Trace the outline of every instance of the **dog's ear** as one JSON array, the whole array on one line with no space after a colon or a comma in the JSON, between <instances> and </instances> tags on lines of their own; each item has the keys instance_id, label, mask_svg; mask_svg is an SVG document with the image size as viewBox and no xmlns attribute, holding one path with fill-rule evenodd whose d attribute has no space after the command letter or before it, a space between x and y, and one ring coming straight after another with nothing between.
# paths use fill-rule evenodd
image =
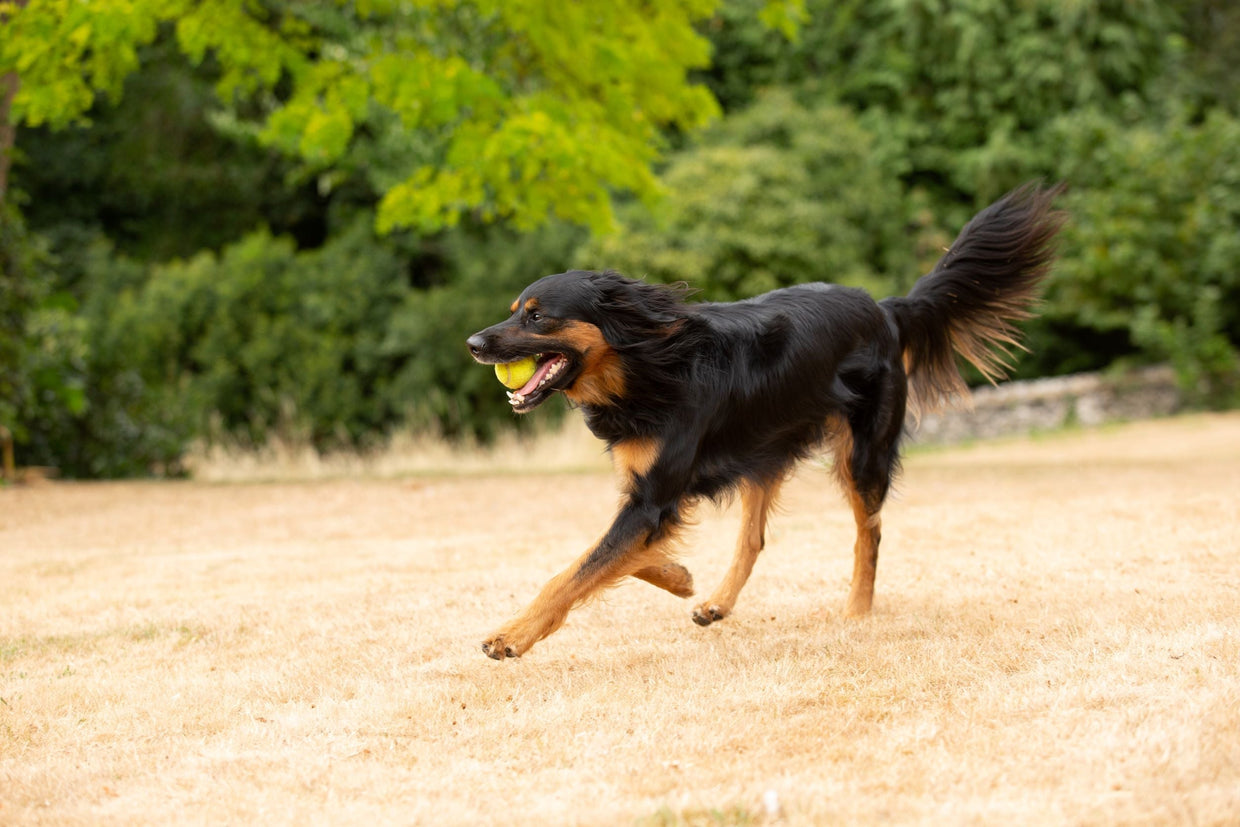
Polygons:
<instances>
[{"instance_id":1,"label":"dog's ear","mask_svg":"<svg viewBox=\"0 0 1240 827\"><path fill-rule=\"evenodd\" d=\"M630 279L611 271L594 274L591 282L597 296L595 307L597 325L609 343L617 347L633 345L671 334L683 324L688 310L683 301L688 289L683 285L668 286Z\"/></svg>"}]
</instances>

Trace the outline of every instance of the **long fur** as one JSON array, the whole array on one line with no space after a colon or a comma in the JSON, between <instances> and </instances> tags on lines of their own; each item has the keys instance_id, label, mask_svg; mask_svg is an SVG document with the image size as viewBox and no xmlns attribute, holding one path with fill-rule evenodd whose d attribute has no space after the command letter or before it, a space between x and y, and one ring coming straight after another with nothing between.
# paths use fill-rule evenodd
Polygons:
<instances>
[{"instance_id":1,"label":"long fur","mask_svg":"<svg viewBox=\"0 0 1240 827\"><path fill-rule=\"evenodd\" d=\"M967 389L953 357L956 352L974 365L991 383L1009 373L1013 356L1011 348L1022 348L1014 322L1029 318L1039 285L1053 263L1053 241L1066 216L1052 209L1054 200L1063 190L1062 185L1047 190L1028 183L972 218L930 273L919 280L907 296L883 299L879 304L896 319L907 364L913 407L928 412L967 398Z\"/></svg>"},{"instance_id":2,"label":"long fur","mask_svg":"<svg viewBox=\"0 0 1240 827\"><path fill-rule=\"evenodd\" d=\"M685 288L647 284L610 272L573 271L538 279L512 305L512 317L468 339L476 360L495 364L531 355L558 369L544 387L515 395L514 409L528 411L557 391L578 403L592 432L607 444L622 478L625 495L610 529L574 565L551 581L532 605L483 644L491 658L516 657L557 628L572 607L623 576L633 575L682 596L691 592L692 577L672 557L690 506L702 498L719 499L739 490L746 514L732 569L718 589L692 613L703 626L728 615L762 545L766 517L782 481L798 461L823 448L834 453L836 473L854 513L857 530L848 614L861 615L870 609L880 533L880 512L898 465L906 406L934 409L967 393L954 354L970 360L990 380L1003 375L1020 340L1015 323L1029 316L1039 284L1052 264L1054 239L1064 219L1052 206L1061 189L1028 185L1009 194L970 221L942 259L906 296L876 302L862 290L820 283L793 286L734 303L688 303Z\"/></svg>"}]
</instances>

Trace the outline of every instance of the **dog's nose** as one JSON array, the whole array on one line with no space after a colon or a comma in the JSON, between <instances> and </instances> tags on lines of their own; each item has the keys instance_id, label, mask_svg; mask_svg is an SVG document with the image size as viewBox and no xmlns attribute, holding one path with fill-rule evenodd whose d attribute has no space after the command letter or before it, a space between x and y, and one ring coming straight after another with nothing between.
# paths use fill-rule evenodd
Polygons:
<instances>
[{"instance_id":1,"label":"dog's nose","mask_svg":"<svg viewBox=\"0 0 1240 827\"><path fill-rule=\"evenodd\" d=\"M486 350L486 340L479 334L474 334L467 339L467 345L472 355L477 356Z\"/></svg>"}]
</instances>

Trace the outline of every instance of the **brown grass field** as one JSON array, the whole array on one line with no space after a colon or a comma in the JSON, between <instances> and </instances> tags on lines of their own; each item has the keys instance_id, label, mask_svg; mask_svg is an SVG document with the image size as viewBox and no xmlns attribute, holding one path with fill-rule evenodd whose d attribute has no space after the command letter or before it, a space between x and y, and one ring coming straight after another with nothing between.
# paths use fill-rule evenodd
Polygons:
<instances>
[{"instance_id":1,"label":"brown grass field","mask_svg":"<svg viewBox=\"0 0 1240 827\"><path fill-rule=\"evenodd\" d=\"M220 824L1233 824L1240 823L1240 414L1204 415L912 454L886 512L875 613L860 622L841 618L851 567L852 517L823 466L806 465L786 489L763 555L733 617L704 629L689 622L690 603L633 580L576 612L563 629L516 662L488 661L478 643L603 530L616 502L616 487L595 453L580 468L546 470L536 443L518 454L523 470L305 482L54 484L0 490L0 824ZM705 508L685 559L702 594L712 588L730 559L737 514Z\"/></svg>"}]
</instances>

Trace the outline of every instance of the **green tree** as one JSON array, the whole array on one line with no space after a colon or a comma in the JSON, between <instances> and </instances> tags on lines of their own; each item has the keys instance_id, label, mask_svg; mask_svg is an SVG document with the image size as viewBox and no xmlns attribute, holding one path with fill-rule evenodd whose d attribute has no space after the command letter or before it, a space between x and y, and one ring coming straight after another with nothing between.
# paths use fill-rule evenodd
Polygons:
<instances>
[{"instance_id":1,"label":"green tree","mask_svg":"<svg viewBox=\"0 0 1240 827\"><path fill-rule=\"evenodd\" d=\"M44 282L7 268L0 311L42 344L30 351L60 369L62 402L45 410L11 400L60 397L32 393L33 360L12 358L0 373L16 387L4 414L25 421L28 455L76 474L114 474L173 467L187 439L212 429L261 440L273 427L292 428L322 446L360 440L403 420L436 425L447 433L486 432L499 416L458 353L459 330L490 320L483 296L529 278L522 266L552 267L580 237L562 222L608 227L613 193L626 192L649 201L660 191L651 169L669 132L690 131L717 114L712 95L686 75L709 60L709 43L696 29L720 0L563 4L541 0L357 0L97 0L0 1L0 74L5 80L0 128L21 124L29 142L23 184L40 197L30 210L53 245L19 234L23 248L6 247L12 261L42 249ZM235 241L258 222L296 230L296 218L274 219L266 194L280 188L312 193L311 213L333 212L308 253L262 231ZM800 0L771 0L758 12L767 25L791 34L799 17ZM356 227L359 216L385 230L409 226L422 235L377 241ZM497 220L523 231L546 224L549 232L517 238L477 228ZM264 149L288 153L296 165L269 167L261 174ZM234 189L265 195L238 202L219 186L221 173ZM181 254L190 259L150 265L116 254L117 247L150 261ZM203 79L213 85L215 108L204 117ZM170 52L170 44L199 69L188 74ZM55 133L95 120L93 129ZM80 211L50 208L79 201ZM200 244L220 251L193 255Z\"/></svg>"},{"instance_id":2,"label":"green tree","mask_svg":"<svg viewBox=\"0 0 1240 827\"><path fill-rule=\"evenodd\" d=\"M204 249L217 250L264 225L295 237L301 247L320 246L327 235L326 211L332 198L320 195L313 183L290 177L295 165L274 149L261 147L250 135L234 135L222 118L212 87L219 73L211 63L193 68L169 36L141 49L141 67L126 79L124 94L115 105L100 100L89 112L90 123L67 128L23 127L18 136L19 159L13 173L13 186L20 196L22 213L32 230L47 237L59 259L57 269L62 286L73 289L81 274L76 261L100 233L122 254L141 261L158 261L191 256ZM375 196L367 191L366 200L373 205ZM336 195L353 194L343 187Z\"/></svg>"},{"instance_id":3,"label":"green tree","mask_svg":"<svg viewBox=\"0 0 1240 827\"><path fill-rule=\"evenodd\" d=\"M1235 273L1240 271L1236 135L1235 98L1221 93L1234 79L1223 70L1239 17L1216 0L1060 2L1056 0L811 0L798 41L785 44L753 22L754 0L732 0L708 27L718 59L701 76L722 102L727 117L671 159L661 179L671 195L652 210L626 209L620 234L593 242L584 263L617 266L666 281L688 280L710 298L733 298L799 280L824 279L862 284L880 292L898 292L928 267L971 213L1029 177L1068 181L1073 219L1064 235L1063 256L1040 317L1028 326L1033 355L1020 361L1020 375L1033 376L1104 367L1118 359L1173 360L1190 391L1213 402L1234 398L1240 331Z\"/></svg>"},{"instance_id":4,"label":"green tree","mask_svg":"<svg viewBox=\"0 0 1240 827\"><path fill-rule=\"evenodd\" d=\"M1065 248L1048 293L1048 316L1098 333L1122 332L1145 357L1171 361L1180 373L1183 386L1200 401L1216 404L1235 403L1240 393L1240 120L1216 109L1198 124L1182 114L1166 123L1121 125L1096 113L1085 113L1057 125L1066 178L1080 184L1069 202L1073 219L1067 230Z\"/></svg>"},{"instance_id":5,"label":"green tree","mask_svg":"<svg viewBox=\"0 0 1240 827\"><path fill-rule=\"evenodd\" d=\"M735 0L725 6L711 35L717 58L702 77L729 111L747 106L766 85L786 85L807 100L832 100L853 110L874 132L904 141L907 165L896 171L907 183L934 188L942 201L957 201L966 211L1001 194L1031 174L1056 175L1057 161L1045 137L1051 122L1064 114L1092 108L1112 116L1163 107L1169 100L1168 73L1177 70L1184 49L1183 25L1174 6L1157 0L952 0L809 0L806 21L795 44L785 44L753 22L754 0Z\"/></svg>"},{"instance_id":6,"label":"green tree","mask_svg":"<svg viewBox=\"0 0 1240 827\"><path fill-rule=\"evenodd\" d=\"M428 231L453 224L466 214L533 227L555 217L602 229L611 223L610 192L626 191L648 200L658 192L650 166L659 154L664 129L693 129L718 111L709 90L687 79L689 70L707 65L711 48L694 24L711 16L718 0L619 0L604 4L557 3L546 0L360 0L356 3L228 0L32 0L24 7L10 8L0 41L0 76L13 71L22 81L12 101L12 117L29 125L62 126L83 119L99 92L116 98L139 63L142 48L170 26L181 49L196 62L211 58L220 68L216 94L244 128L253 128L264 142L299 156L311 172L323 172L342 160L359 132L395 130L403 136L399 152L389 157L377 221L383 230L405 225ZM767 19L793 19L797 2L772 2ZM262 110L252 122L233 105L245 100Z\"/></svg>"},{"instance_id":7,"label":"green tree","mask_svg":"<svg viewBox=\"0 0 1240 827\"><path fill-rule=\"evenodd\" d=\"M917 225L899 181L900 148L867 130L849 109L835 104L801 105L787 92L771 91L752 106L708 131L695 146L675 155L661 178L670 195L650 211L637 205L622 214L625 223L619 233L595 239L581 255L584 266L611 267L664 282L686 281L711 300L733 300L795 283L828 281L866 287L881 294L909 285L917 271L918 255L929 258L949 241L934 225Z\"/></svg>"}]
</instances>

